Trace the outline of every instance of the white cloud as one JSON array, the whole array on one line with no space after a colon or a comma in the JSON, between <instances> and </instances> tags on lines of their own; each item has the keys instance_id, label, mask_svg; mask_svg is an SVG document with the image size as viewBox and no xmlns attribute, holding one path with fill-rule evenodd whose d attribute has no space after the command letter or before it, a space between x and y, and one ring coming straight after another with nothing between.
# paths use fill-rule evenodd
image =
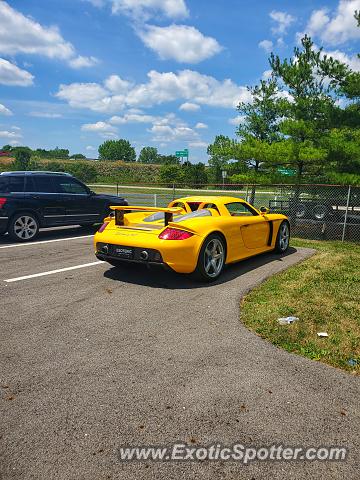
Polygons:
<instances>
[{"instance_id":1,"label":"white cloud","mask_svg":"<svg viewBox=\"0 0 360 480\"><path fill-rule=\"evenodd\" d=\"M0 84L12 86L28 86L33 84L33 75L25 70L19 68L15 64L11 63L7 60L0 58Z\"/></svg>"},{"instance_id":2,"label":"white cloud","mask_svg":"<svg viewBox=\"0 0 360 480\"><path fill-rule=\"evenodd\" d=\"M78 69L86 67L91 67L96 65L100 62L97 58L92 56L88 57L82 56L80 55L70 60L69 61L69 65L73 68Z\"/></svg>"},{"instance_id":3,"label":"white cloud","mask_svg":"<svg viewBox=\"0 0 360 480\"><path fill-rule=\"evenodd\" d=\"M239 115L233 118L230 118L228 121L228 123L232 125L237 126L244 122L244 121L246 117L241 115Z\"/></svg>"},{"instance_id":4,"label":"white cloud","mask_svg":"<svg viewBox=\"0 0 360 480\"><path fill-rule=\"evenodd\" d=\"M153 141L158 142L163 142L167 143L172 142L181 141L185 142L186 141L198 140L198 133L189 127L185 126L156 125L156 124L149 130L153 135Z\"/></svg>"},{"instance_id":5,"label":"white cloud","mask_svg":"<svg viewBox=\"0 0 360 480\"><path fill-rule=\"evenodd\" d=\"M97 133L104 138L115 138L117 133L117 128L113 126L106 122L100 121L97 122L92 124L90 123L82 125L81 130L86 132L90 132Z\"/></svg>"},{"instance_id":6,"label":"white cloud","mask_svg":"<svg viewBox=\"0 0 360 480\"><path fill-rule=\"evenodd\" d=\"M189 147L198 148L204 148L208 147L208 143L201 141L197 141L193 142L189 142Z\"/></svg>"},{"instance_id":7,"label":"white cloud","mask_svg":"<svg viewBox=\"0 0 360 480\"><path fill-rule=\"evenodd\" d=\"M193 64L198 63L220 52L222 48L214 38L205 36L199 31L195 27L183 25L173 25L162 27L152 25L148 25L137 31L146 46L156 52L160 58L164 60L171 59L183 63L189 63Z\"/></svg>"},{"instance_id":8,"label":"white cloud","mask_svg":"<svg viewBox=\"0 0 360 480\"><path fill-rule=\"evenodd\" d=\"M328 9L324 8L319 10L313 11L306 28L306 32L310 35L312 36L316 35L325 28L325 27L329 22L330 20L328 14L327 16Z\"/></svg>"},{"instance_id":9,"label":"white cloud","mask_svg":"<svg viewBox=\"0 0 360 480\"><path fill-rule=\"evenodd\" d=\"M188 111L192 112L200 110L202 108L198 105L193 103L188 102L184 102L186 103L181 104L179 108L179 110L184 111Z\"/></svg>"},{"instance_id":10,"label":"white cloud","mask_svg":"<svg viewBox=\"0 0 360 480\"><path fill-rule=\"evenodd\" d=\"M59 99L66 100L72 107L79 108L89 108L96 111L106 111L109 107L109 103L111 100L110 93L103 87L96 83L75 83L68 85L61 84L58 92L56 95Z\"/></svg>"},{"instance_id":11,"label":"white cloud","mask_svg":"<svg viewBox=\"0 0 360 480\"><path fill-rule=\"evenodd\" d=\"M355 10L360 10L360 0L340 0L335 13L331 16L329 9L325 8L313 11L306 28L306 33L314 37L318 37L327 44L334 46L339 45L351 40L356 40L360 39L360 30L354 17Z\"/></svg>"},{"instance_id":12,"label":"white cloud","mask_svg":"<svg viewBox=\"0 0 360 480\"><path fill-rule=\"evenodd\" d=\"M51 58L55 58L69 61L70 66L77 68L81 66L89 66L94 62L94 57L89 58L85 57L77 56L74 46L63 38L57 26L45 27L31 18L25 16L20 12L14 9L4 1L0 1L0 53L7 55L26 54L33 54L42 55Z\"/></svg>"},{"instance_id":13,"label":"white cloud","mask_svg":"<svg viewBox=\"0 0 360 480\"><path fill-rule=\"evenodd\" d=\"M269 13L271 18L276 24L276 26L272 28L272 33L281 35L285 34L290 25L295 21L295 17L285 12L277 11L273 11Z\"/></svg>"},{"instance_id":14,"label":"white cloud","mask_svg":"<svg viewBox=\"0 0 360 480\"><path fill-rule=\"evenodd\" d=\"M216 107L233 108L241 101L250 101L251 97L246 87L236 85L230 78L220 81L211 76L204 75L192 70L183 70L176 73L172 72L158 72L153 70L148 73L148 83L134 85L127 91L120 94L115 94L103 86L96 83L75 83L67 85L60 85L57 97L68 102L72 107L88 109L100 112L114 113L122 110L127 107L143 108L179 100ZM106 86L107 80L103 82Z\"/></svg>"},{"instance_id":15,"label":"white cloud","mask_svg":"<svg viewBox=\"0 0 360 480\"><path fill-rule=\"evenodd\" d=\"M112 5L112 13L123 13L129 15L135 19L146 19L160 14L168 18L174 19L181 18L186 18L189 14L189 13L184 0L110 0Z\"/></svg>"},{"instance_id":16,"label":"white cloud","mask_svg":"<svg viewBox=\"0 0 360 480\"><path fill-rule=\"evenodd\" d=\"M94 146L90 145L89 145L84 148L88 151L96 151L96 148Z\"/></svg>"},{"instance_id":17,"label":"white cloud","mask_svg":"<svg viewBox=\"0 0 360 480\"><path fill-rule=\"evenodd\" d=\"M272 74L272 70L267 70L263 72L262 77L263 80L267 80L271 78Z\"/></svg>"},{"instance_id":18,"label":"white cloud","mask_svg":"<svg viewBox=\"0 0 360 480\"><path fill-rule=\"evenodd\" d=\"M0 115L10 116L13 115L12 111L6 107L2 104L0 104Z\"/></svg>"},{"instance_id":19,"label":"white cloud","mask_svg":"<svg viewBox=\"0 0 360 480\"><path fill-rule=\"evenodd\" d=\"M157 118L151 115L132 113L128 113L121 117L119 116L114 116L110 118L109 123L117 125L115 124L137 123L152 123L156 122Z\"/></svg>"},{"instance_id":20,"label":"white cloud","mask_svg":"<svg viewBox=\"0 0 360 480\"><path fill-rule=\"evenodd\" d=\"M265 50L265 52L270 53L272 51L273 47L273 42L270 40L265 39L261 41L258 44L259 47Z\"/></svg>"},{"instance_id":21,"label":"white cloud","mask_svg":"<svg viewBox=\"0 0 360 480\"><path fill-rule=\"evenodd\" d=\"M200 122L198 122L195 126L196 129L207 129L208 127L209 126L204 123Z\"/></svg>"},{"instance_id":22,"label":"white cloud","mask_svg":"<svg viewBox=\"0 0 360 480\"><path fill-rule=\"evenodd\" d=\"M7 130L3 130L1 131L0 132L0 138L4 138L12 140L15 140L22 137L21 133L18 130L14 131Z\"/></svg>"},{"instance_id":23,"label":"white cloud","mask_svg":"<svg viewBox=\"0 0 360 480\"><path fill-rule=\"evenodd\" d=\"M131 87L133 85L129 82L123 79L117 75L110 75L105 81L104 83L105 87L113 93L116 94L122 94L126 93Z\"/></svg>"},{"instance_id":24,"label":"white cloud","mask_svg":"<svg viewBox=\"0 0 360 480\"><path fill-rule=\"evenodd\" d=\"M183 142L200 142L201 140L199 133L195 130L189 127L184 121L179 119L175 114L171 113L163 117L157 117L152 126L148 131L152 134L152 141L160 143Z\"/></svg>"},{"instance_id":25,"label":"white cloud","mask_svg":"<svg viewBox=\"0 0 360 480\"><path fill-rule=\"evenodd\" d=\"M62 115L58 113L44 112L37 111L33 111L28 114L28 115L34 117L51 119L60 118L62 118Z\"/></svg>"}]
</instances>

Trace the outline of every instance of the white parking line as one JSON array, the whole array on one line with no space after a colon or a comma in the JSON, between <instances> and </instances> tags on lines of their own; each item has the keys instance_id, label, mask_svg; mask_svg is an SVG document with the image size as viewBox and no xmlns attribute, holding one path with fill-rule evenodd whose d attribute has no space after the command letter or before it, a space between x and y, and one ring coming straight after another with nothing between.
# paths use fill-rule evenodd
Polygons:
<instances>
[{"instance_id":1,"label":"white parking line","mask_svg":"<svg viewBox=\"0 0 360 480\"><path fill-rule=\"evenodd\" d=\"M43 240L45 241L19 243L11 245L8 245L0 246L0 249L11 248L29 246L33 245L37 245L55 242L65 241L79 239L92 237L95 235L85 235L81 236L71 237L66 238L47 240Z\"/></svg>"},{"instance_id":2,"label":"white parking line","mask_svg":"<svg viewBox=\"0 0 360 480\"><path fill-rule=\"evenodd\" d=\"M97 262L92 262L90 263L73 266L55 270L38 273L25 276L8 279L4 280L5 282L10 283L25 280L54 274L68 271L87 267L101 264L106 262L99 261L95 261Z\"/></svg>"}]
</instances>

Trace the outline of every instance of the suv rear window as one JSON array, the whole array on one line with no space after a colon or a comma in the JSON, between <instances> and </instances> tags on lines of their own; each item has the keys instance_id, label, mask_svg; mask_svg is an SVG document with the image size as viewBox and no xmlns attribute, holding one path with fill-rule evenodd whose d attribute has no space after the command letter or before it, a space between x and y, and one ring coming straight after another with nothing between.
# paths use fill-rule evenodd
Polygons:
<instances>
[{"instance_id":1,"label":"suv rear window","mask_svg":"<svg viewBox=\"0 0 360 480\"><path fill-rule=\"evenodd\" d=\"M23 193L24 191L24 177L20 176L1 176L0 179L0 193Z\"/></svg>"}]
</instances>

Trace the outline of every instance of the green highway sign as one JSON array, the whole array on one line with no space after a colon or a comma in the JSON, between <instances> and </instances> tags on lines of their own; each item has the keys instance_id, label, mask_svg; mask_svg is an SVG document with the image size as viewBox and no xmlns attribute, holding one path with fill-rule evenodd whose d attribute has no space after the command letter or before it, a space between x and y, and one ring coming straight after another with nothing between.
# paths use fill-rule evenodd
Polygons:
<instances>
[{"instance_id":1,"label":"green highway sign","mask_svg":"<svg viewBox=\"0 0 360 480\"><path fill-rule=\"evenodd\" d=\"M175 154L176 157L188 157L188 149L185 149L181 151L176 151Z\"/></svg>"},{"instance_id":2,"label":"green highway sign","mask_svg":"<svg viewBox=\"0 0 360 480\"><path fill-rule=\"evenodd\" d=\"M296 170L292 169L280 168L282 167L278 168L278 172L284 175L292 176L296 175Z\"/></svg>"}]
</instances>

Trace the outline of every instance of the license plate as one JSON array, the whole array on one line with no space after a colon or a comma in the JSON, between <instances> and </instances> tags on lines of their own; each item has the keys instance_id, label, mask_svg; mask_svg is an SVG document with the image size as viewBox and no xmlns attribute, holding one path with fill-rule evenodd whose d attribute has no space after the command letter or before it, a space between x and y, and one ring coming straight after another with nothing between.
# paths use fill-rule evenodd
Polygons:
<instances>
[{"instance_id":1,"label":"license plate","mask_svg":"<svg viewBox=\"0 0 360 480\"><path fill-rule=\"evenodd\" d=\"M113 254L118 257L121 258L128 259L132 259L133 257L133 250L132 248L114 247Z\"/></svg>"}]
</instances>

